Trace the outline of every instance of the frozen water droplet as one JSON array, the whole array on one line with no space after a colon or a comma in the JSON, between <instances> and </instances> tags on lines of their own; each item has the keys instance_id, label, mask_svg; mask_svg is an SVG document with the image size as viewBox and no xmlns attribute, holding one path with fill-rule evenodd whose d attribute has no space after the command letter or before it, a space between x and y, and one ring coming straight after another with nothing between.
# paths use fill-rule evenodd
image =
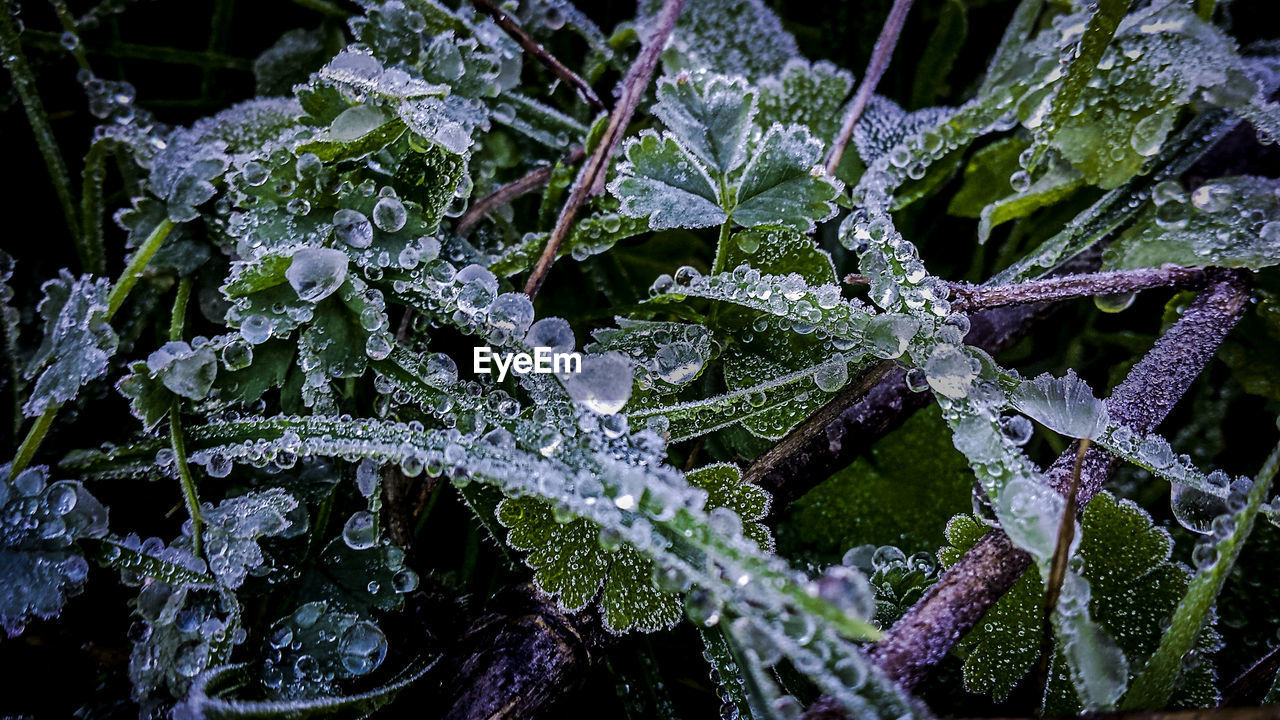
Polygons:
<instances>
[{"instance_id":1,"label":"frozen water droplet","mask_svg":"<svg viewBox=\"0 0 1280 720\"><path fill-rule=\"evenodd\" d=\"M929 385L938 393L949 398L961 398L966 396L976 375L976 370L969 355L954 346L939 346L930 356L925 365L926 378Z\"/></svg>"},{"instance_id":2,"label":"frozen water droplet","mask_svg":"<svg viewBox=\"0 0 1280 720\"><path fill-rule=\"evenodd\" d=\"M513 292L500 295L490 304L488 311L489 324L495 329L503 332L508 336L521 337L525 335L533 321L534 313L532 302L526 294Z\"/></svg>"},{"instance_id":3,"label":"frozen water droplet","mask_svg":"<svg viewBox=\"0 0 1280 720\"><path fill-rule=\"evenodd\" d=\"M821 366L813 374L814 384L824 392L836 392L846 384L849 378L848 365L842 356Z\"/></svg>"},{"instance_id":4,"label":"frozen water droplet","mask_svg":"<svg viewBox=\"0 0 1280 720\"><path fill-rule=\"evenodd\" d=\"M242 339L232 339L223 349L221 354L223 363L227 370L232 371L242 370L252 364L253 358L252 346Z\"/></svg>"},{"instance_id":5,"label":"frozen water droplet","mask_svg":"<svg viewBox=\"0 0 1280 720\"><path fill-rule=\"evenodd\" d=\"M404 205L397 197L383 197L378 201L373 210L373 222L379 230L391 233L397 232L406 225L407 213Z\"/></svg>"},{"instance_id":6,"label":"frozen water droplet","mask_svg":"<svg viewBox=\"0 0 1280 720\"><path fill-rule=\"evenodd\" d=\"M341 663L348 672L357 676L367 674L379 666L385 658L387 650L387 641L381 630L371 622L361 620L354 624L344 632L339 641L338 650Z\"/></svg>"},{"instance_id":7,"label":"frozen water droplet","mask_svg":"<svg viewBox=\"0 0 1280 720\"><path fill-rule=\"evenodd\" d=\"M1100 311L1108 313L1117 313L1126 309L1132 305L1136 297L1136 293L1132 292L1124 292L1110 294L1093 296L1095 305Z\"/></svg>"},{"instance_id":8,"label":"frozen water droplet","mask_svg":"<svg viewBox=\"0 0 1280 720\"><path fill-rule=\"evenodd\" d=\"M532 324L525 338L525 343L532 348L544 347L548 348L554 353L565 353L573 351L576 341L572 329L567 321L557 317L551 317L542 319Z\"/></svg>"},{"instance_id":9,"label":"frozen water droplet","mask_svg":"<svg viewBox=\"0 0 1280 720\"><path fill-rule=\"evenodd\" d=\"M377 530L373 514L367 511L356 511L346 522L343 529L343 540L351 549L362 550L373 547L377 539Z\"/></svg>"},{"instance_id":10,"label":"frozen water droplet","mask_svg":"<svg viewBox=\"0 0 1280 720\"><path fill-rule=\"evenodd\" d=\"M348 256L342 251L330 248L305 247L296 251L286 272L286 278L300 299L312 303L318 302L336 291L346 279L348 264Z\"/></svg>"},{"instance_id":11,"label":"frozen water droplet","mask_svg":"<svg viewBox=\"0 0 1280 720\"><path fill-rule=\"evenodd\" d=\"M373 239L373 228L367 217L361 212L351 209L340 209L334 213L333 220L335 236L342 242L353 248L361 249L370 247Z\"/></svg>"},{"instance_id":12,"label":"frozen water droplet","mask_svg":"<svg viewBox=\"0 0 1280 720\"><path fill-rule=\"evenodd\" d=\"M1171 487L1171 508L1176 519L1183 527L1196 533L1205 534L1210 533L1214 519L1228 512L1227 504L1224 499L1197 489L1174 483Z\"/></svg>"},{"instance_id":13,"label":"frozen water droplet","mask_svg":"<svg viewBox=\"0 0 1280 720\"><path fill-rule=\"evenodd\" d=\"M622 411L630 397L635 369L630 360L618 352L609 352L602 355L587 355L583 357L580 372L566 375L562 381L573 400L600 415L611 415Z\"/></svg>"}]
</instances>

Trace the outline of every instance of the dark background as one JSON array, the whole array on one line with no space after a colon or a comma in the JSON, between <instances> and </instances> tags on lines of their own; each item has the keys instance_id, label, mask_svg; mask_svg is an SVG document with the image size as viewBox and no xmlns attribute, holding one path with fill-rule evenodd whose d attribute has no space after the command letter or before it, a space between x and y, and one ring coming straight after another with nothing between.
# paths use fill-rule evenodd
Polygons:
<instances>
[{"instance_id":1,"label":"dark background","mask_svg":"<svg viewBox=\"0 0 1280 720\"><path fill-rule=\"evenodd\" d=\"M343 20L289 1L140 0L81 35L94 68L103 78L128 80L137 89L137 103L167 124L185 124L254 95L252 60L291 28L344 27ZM66 717L85 704L96 706L92 716L133 716L127 697L129 602L136 591L119 586L111 572L94 569L88 595L71 600L59 621L32 624L21 638L0 640L0 712ZM6 74L0 87L0 139L6 156L0 246L18 262L13 282L28 333L41 282L77 262L60 210L24 114ZM1118 316L1100 315L1084 304L1040 330L1009 354L1024 369L1063 371L1069 363L1096 387L1106 385L1159 329L1166 293L1149 293L1130 311ZM17 15L26 28L23 47L38 78L40 92L75 185L96 119L89 114L71 57L58 46L60 27L49 3L26 0ZM860 77L891 0L773 3L807 57L829 59ZM701 659L700 643L690 628L683 626L663 635L626 637L612 657L623 666L642 648L658 661L683 717L714 717L719 705ZM1015 6L1014 0L967 0L967 33L962 51L934 104L962 102L981 74ZM182 516L175 487L102 485L92 488L112 510L112 528L175 536ZM944 215L946 188L941 202L925 202L915 217L916 240L932 272L961 278L972 263L974 222ZM68 449L112 437L122 439L133 429L124 400L100 382L78 417L52 435L45 447ZM926 50L944 1L918 0L879 91L913 110L914 63ZM473 555L474 573L488 577L489 591L521 578L503 568L462 505L435 516L453 519L427 531L428 542ZM621 714L613 676L602 667L561 709L564 716L614 717ZM1229 420L1226 436L1241 438L1242 452L1223 454L1226 470L1249 473L1258 465L1261 443L1245 442L1264 411L1260 400L1246 398ZM1242 44L1280 34L1270 0L1231 3L1231 29ZM608 35L616 24L635 16L630 2L592 1L580 5ZM1252 145L1237 154L1253 172L1275 176L1275 153ZM205 68L185 57L169 62L140 56L157 47L195 54L215 54L220 58ZM108 276L115 276L123 263L123 234L107 221ZM0 456L11 457L15 430L10 413L0 413ZM571 58L581 54L581 41L560 36L547 43L558 56ZM108 213L127 204L113 169L107 177ZM430 711L402 701L387 714L431 717ZM981 698L969 697L972 713L1003 712ZM954 668L944 667L938 686L949 680L952 688L931 692L958 692ZM488 594L481 588L469 599L471 612L484 606ZM605 76L596 88L607 95L616 76ZM74 1L73 14L82 13L89 5ZM1086 326L1095 339L1078 342ZM341 8L358 13L354 3L339 2ZM0 402L13 402L6 384ZM458 503L448 491L440 502Z\"/></svg>"}]
</instances>

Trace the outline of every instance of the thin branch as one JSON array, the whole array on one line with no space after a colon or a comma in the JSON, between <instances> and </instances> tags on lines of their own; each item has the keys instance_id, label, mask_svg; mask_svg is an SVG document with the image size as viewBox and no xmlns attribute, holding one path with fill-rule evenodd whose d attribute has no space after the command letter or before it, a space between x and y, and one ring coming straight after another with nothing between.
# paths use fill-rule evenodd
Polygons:
<instances>
[{"instance_id":1,"label":"thin branch","mask_svg":"<svg viewBox=\"0 0 1280 720\"><path fill-rule=\"evenodd\" d=\"M1014 548L1002 530L989 532L955 565L893 627L871 654L887 675L908 689L915 687L926 675L1010 588L1031 562L1027 553ZM1243 313L1249 299L1249 274L1239 271L1213 271L1205 289L1132 370L1107 401L1109 416L1141 433L1149 432L1162 422L1216 352L1223 339ZM1083 507L1098 492L1118 461L1115 457L1095 446L1086 450L1081 465L1077 502ZM1076 451L1074 447L1061 455L1046 474L1057 491L1067 491Z\"/></svg>"},{"instance_id":2,"label":"thin branch","mask_svg":"<svg viewBox=\"0 0 1280 720\"><path fill-rule=\"evenodd\" d=\"M912 4L912 0L895 0L874 47L873 52L862 81L844 117L841 129L834 141L825 163L828 174L834 175L844 151L851 139L854 127L864 112L891 58L907 15Z\"/></svg>"},{"instance_id":3,"label":"thin branch","mask_svg":"<svg viewBox=\"0 0 1280 720\"><path fill-rule=\"evenodd\" d=\"M499 187L472 205L460 218L456 226L456 231L459 236L466 237L480 221L494 210L511 202L515 199L546 184L556 169L556 165L544 165L533 170L521 178ZM560 162L565 165L575 164L585 156L583 147L576 147Z\"/></svg>"},{"instance_id":4,"label":"thin branch","mask_svg":"<svg viewBox=\"0 0 1280 720\"><path fill-rule=\"evenodd\" d=\"M653 22L648 39L631 68L620 83L617 105L610 116L608 124L594 152L588 157L573 186L545 248L533 270L524 290L531 298L537 294L581 206L589 197L602 192L610 160L620 143L633 114L651 80L662 50L675 27L676 20L685 4L685 0L666 0Z\"/></svg>"},{"instance_id":5,"label":"thin branch","mask_svg":"<svg viewBox=\"0 0 1280 720\"><path fill-rule=\"evenodd\" d=\"M1261 658L1222 691L1222 705L1243 704L1260 701L1272 686L1280 669L1280 647L1276 647Z\"/></svg>"},{"instance_id":6,"label":"thin branch","mask_svg":"<svg viewBox=\"0 0 1280 720\"><path fill-rule=\"evenodd\" d=\"M1167 266L1166 267L1067 275L1006 285L974 285L966 283L954 283L950 285L952 293L951 308L957 311L1089 296L1119 294L1160 287L1194 288L1202 286L1205 280L1204 269Z\"/></svg>"},{"instance_id":7,"label":"thin branch","mask_svg":"<svg viewBox=\"0 0 1280 720\"><path fill-rule=\"evenodd\" d=\"M1049 678L1049 667L1054 645L1053 616L1057 609L1067 570L1070 551L1075 535L1075 524L1077 512L1077 495L1080 484L1080 475L1085 455L1090 445L1089 440L1082 440L1077 446L1071 477L1065 496L1065 502L1049 573L1045 586L1041 648L1037 670L1039 694L1043 697Z\"/></svg>"},{"instance_id":8,"label":"thin branch","mask_svg":"<svg viewBox=\"0 0 1280 720\"><path fill-rule=\"evenodd\" d=\"M599 112L607 112L608 108L585 81L553 56L531 37L501 9L487 0L472 0L472 5L480 11L488 15L527 52L558 77L575 89L582 98L594 109Z\"/></svg>"}]
</instances>

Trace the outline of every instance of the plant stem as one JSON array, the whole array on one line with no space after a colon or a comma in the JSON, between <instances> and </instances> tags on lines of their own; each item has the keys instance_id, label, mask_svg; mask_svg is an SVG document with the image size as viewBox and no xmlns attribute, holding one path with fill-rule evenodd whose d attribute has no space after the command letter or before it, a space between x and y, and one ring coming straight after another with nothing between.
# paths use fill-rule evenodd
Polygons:
<instances>
[{"instance_id":1,"label":"plant stem","mask_svg":"<svg viewBox=\"0 0 1280 720\"><path fill-rule=\"evenodd\" d=\"M1205 22L1212 22L1216 4L1216 0L1194 0L1194 8L1199 18Z\"/></svg>"},{"instance_id":2,"label":"plant stem","mask_svg":"<svg viewBox=\"0 0 1280 720\"><path fill-rule=\"evenodd\" d=\"M190 277L183 277L177 286L171 319L169 339L172 343L182 339L185 322L185 315L192 288L192 283Z\"/></svg>"},{"instance_id":3,"label":"plant stem","mask_svg":"<svg viewBox=\"0 0 1280 720\"><path fill-rule=\"evenodd\" d=\"M174 395L170 410L170 435L171 447L175 455L174 462L178 471L185 503L192 523L193 553L199 558L202 553L202 537L203 521L195 482L187 458L180 417L181 404L180 397ZM170 325L169 339L172 343L182 340L184 330L186 310L191 292L192 283L190 278L182 278L177 287Z\"/></svg>"},{"instance_id":4,"label":"plant stem","mask_svg":"<svg viewBox=\"0 0 1280 720\"><path fill-rule=\"evenodd\" d=\"M979 96L985 95L999 78L1016 63L1023 46L1033 29L1043 6L1045 0L1021 0L1009 24L1006 29L977 94Z\"/></svg>"},{"instance_id":5,"label":"plant stem","mask_svg":"<svg viewBox=\"0 0 1280 720\"><path fill-rule=\"evenodd\" d=\"M951 283L953 311L965 311L977 308L986 308L1089 296L1117 294L1160 287L1192 288L1202 286L1205 279L1204 269L1167 266L1166 267L1066 275L1005 285L973 285L966 283Z\"/></svg>"},{"instance_id":6,"label":"plant stem","mask_svg":"<svg viewBox=\"0 0 1280 720\"><path fill-rule=\"evenodd\" d=\"M523 291L531 298L535 297L556 257L559 246L567 235L580 208L588 198L601 192L611 158L620 143L632 116L649 84L663 49L674 28L676 20L686 0L666 0L655 18L652 33L627 74L620 83L617 105L609 118L609 122L594 152L588 157L573 186L545 248L531 274Z\"/></svg>"},{"instance_id":7,"label":"plant stem","mask_svg":"<svg viewBox=\"0 0 1280 720\"><path fill-rule=\"evenodd\" d=\"M105 319L109 321L119 309L141 276L143 271L175 226L174 222L165 217L154 229L134 253L108 296L108 306Z\"/></svg>"},{"instance_id":8,"label":"plant stem","mask_svg":"<svg viewBox=\"0 0 1280 720\"><path fill-rule=\"evenodd\" d=\"M862 81L844 116L841 128L833 142L825 163L827 174L834 175L839 165L843 153L851 139L854 127L864 112L891 58L907 15L912 4L912 0L895 0L878 37Z\"/></svg>"},{"instance_id":9,"label":"plant stem","mask_svg":"<svg viewBox=\"0 0 1280 720\"><path fill-rule=\"evenodd\" d=\"M456 233L462 237L467 237L480 221L495 209L509 203L515 199L546 184L556 169L556 165L544 165L509 183L501 186L472 205L460 218L455 228ZM578 162L585 156L583 147L576 147L560 162L565 165L570 165Z\"/></svg>"},{"instance_id":10,"label":"plant stem","mask_svg":"<svg viewBox=\"0 0 1280 720\"><path fill-rule=\"evenodd\" d=\"M34 77L22 51L19 34L12 20L10 0L0 0L0 57L11 76L14 88L20 98L62 209L67 227L72 236L81 265L86 268L90 265L86 249L83 245L71 189L70 177L36 86Z\"/></svg>"},{"instance_id":11,"label":"plant stem","mask_svg":"<svg viewBox=\"0 0 1280 720\"><path fill-rule=\"evenodd\" d=\"M51 401L29 430L21 444L10 467L10 478L16 477L31 461L49 429L61 405L62 404Z\"/></svg>"},{"instance_id":12,"label":"plant stem","mask_svg":"<svg viewBox=\"0 0 1280 720\"><path fill-rule=\"evenodd\" d=\"M585 102L598 112L607 112L608 108L599 98L589 84L558 60L533 39L502 10L488 0L472 0L472 6L491 17L499 27L518 43L522 48L559 78L575 89Z\"/></svg>"},{"instance_id":13,"label":"plant stem","mask_svg":"<svg viewBox=\"0 0 1280 720\"><path fill-rule=\"evenodd\" d=\"M170 433L171 447L175 455L174 461L178 470L185 503L192 522L193 553L199 558L202 554L202 539L203 521L195 481L188 464L180 418L180 400L175 396L170 411Z\"/></svg>"}]
</instances>

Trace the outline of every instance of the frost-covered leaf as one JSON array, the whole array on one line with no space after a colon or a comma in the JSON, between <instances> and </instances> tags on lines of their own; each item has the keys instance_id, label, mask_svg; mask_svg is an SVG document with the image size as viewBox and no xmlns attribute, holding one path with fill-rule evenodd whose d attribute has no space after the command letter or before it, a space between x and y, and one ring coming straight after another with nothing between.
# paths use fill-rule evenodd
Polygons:
<instances>
[{"instance_id":1,"label":"frost-covered leaf","mask_svg":"<svg viewBox=\"0 0 1280 720\"><path fill-rule=\"evenodd\" d=\"M1172 613L1187 588L1188 574L1184 567L1170 560L1172 542L1167 532L1152 524L1151 518L1137 505L1104 492L1092 500L1082 515L1079 554L1084 563L1081 575L1089 581L1092 592L1090 607L1092 618L1103 626L1129 658L1147 657L1160 644L1160 621ZM971 691L992 693L997 699L1005 698L1033 667L1039 654L1042 625L1043 583L1033 566L961 642L966 687ZM956 516L948 526L947 537L951 545L938 553L944 564L952 564L988 530L987 526L971 516ZM1077 713L1080 706L1060 661L1055 666L1048 706L1058 713ZM1211 697L1216 693L1212 664L1206 662L1187 678L1180 697ZM1201 652L1211 652L1216 642L1216 633L1203 634Z\"/></svg>"},{"instance_id":2,"label":"frost-covered leaf","mask_svg":"<svg viewBox=\"0 0 1280 720\"><path fill-rule=\"evenodd\" d=\"M670 589L661 587L650 558L640 554L587 519L572 519L560 523L547 505L533 498L505 498L495 512L500 523L509 530L506 543L517 549L529 552L524 561L534 570L534 579L541 590L553 596L567 610L580 610L598 597L607 629L619 633L635 630L650 632L669 627L681 618L681 600ZM687 474L689 485L708 491L707 509L727 508L740 517L739 531L763 549L771 548L774 540L761 522L769 507L769 495L757 487L742 482L739 470L732 465L712 465Z\"/></svg>"},{"instance_id":3,"label":"frost-covered leaf","mask_svg":"<svg viewBox=\"0 0 1280 720\"><path fill-rule=\"evenodd\" d=\"M207 562L194 556L190 549L176 545L167 546L158 538L149 538L144 541L134 533L123 538L105 537L100 539L96 547L96 557L102 564L121 571L122 582L128 585L141 585L147 578L174 586L215 586L216 580L209 574Z\"/></svg>"},{"instance_id":4,"label":"frost-covered leaf","mask_svg":"<svg viewBox=\"0 0 1280 720\"><path fill-rule=\"evenodd\" d=\"M1059 72L1036 79L1018 102L1019 119L1032 130L1052 121L1050 111L1061 117L1050 143L1082 173L1089 183L1114 189L1140 170L1147 158L1157 154L1175 124L1178 108L1197 98L1235 110L1249 118L1275 116L1255 70L1236 53L1234 42L1217 28L1199 19L1189 6L1178 3L1153 3L1125 17L1094 69L1086 62L1072 63L1067 82L1076 83L1086 80L1076 101L1054 104ZM1083 14L1061 16L1024 50L1033 57L1054 55L1076 44L1087 25ZM1031 69L1035 62L1029 58L1015 72ZM1075 113L1077 107L1090 108L1087 112ZM1265 127L1275 121L1260 120ZM1095 121L1101 115L1107 122Z\"/></svg>"},{"instance_id":5,"label":"frost-covered leaf","mask_svg":"<svg viewBox=\"0 0 1280 720\"><path fill-rule=\"evenodd\" d=\"M737 190L736 203L730 213L736 223L748 227L777 224L789 226L804 233L812 231L817 221L825 220L835 213L834 199L844 187L840 182L828 176L820 164L823 144L801 126L786 126L776 125L769 128L755 149L745 169Z\"/></svg>"},{"instance_id":6,"label":"frost-covered leaf","mask_svg":"<svg viewBox=\"0 0 1280 720\"><path fill-rule=\"evenodd\" d=\"M6 464L0 469L0 540L0 609L0 625L10 638L21 634L29 621L57 617L68 598L82 592L88 573L88 564L76 543L87 538L100 538L106 534L107 510L77 482L65 481L49 482L47 469L42 466L28 467L10 480L10 465Z\"/></svg>"},{"instance_id":7,"label":"frost-covered leaf","mask_svg":"<svg viewBox=\"0 0 1280 720\"><path fill-rule=\"evenodd\" d=\"M631 217L648 217L650 227L655 230L680 227L696 228L718 225L728 217L720 205L715 183L703 163L684 149L670 133L661 135L646 130L636 139L627 142L623 150L625 162L618 164L616 178L608 188L621 201L620 212Z\"/></svg>"},{"instance_id":8,"label":"frost-covered leaf","mask_svg":"<svg viewBox=\"0 0 1280 720\"><path fill-rule=\"evenodd\" d=\"M298 501L284 490L277 488L259 492L253 492L223 500L216 507L206 504L201 513L205 522L203 533L205 554L208 559L209 568L221 584L233 589L243 584L247 576L263 565L265 558L258 543L260 539L276 536L294 536L306 530L305 515L292 512L298 508Z\"/></svg>"},{"instance_id":9,"label":"frost-covered leaf","mask_svg":"<svg viewBox=\"0 0 1280 720\"><path fill-rule=\"evenodd\" d=\"M270 698L292 701L339 695L340 682L365 675L377 669L386 657L389 643L381 628L369 617L345 608L337 602L315 600L301 605L296 610L277 621L267 631L267 648L261 669L261 682ZM298 706L305 708L308 704L301 702Z\"/></svg>"},{"instance_id":10,"label":"frost-covered leaf","mask_svg":"<svg viewBox=\"0 0 1280 720\"><path fill-rule=\"evenodd\" d=\"M42 285L44 296L37 308L44 322L44 336L41 344L25 367L25 377L36 380L30 397L21 410L26 417L37 417L50 406L65 403L76 397L82 385L105 374L111 357L116 351L118 340L116 334L107 321L107 302L110 286L108 280L86 276L77 279L64 269L57 278Z\"/></svg>"},{"instance_id":11,"label":"frost-covered leaf","mask_svg":"<svg viewBox=\"0 0 1280 720\"><path fill-rule=\"evenodd\" d=\"M936 127L953 112L950 108L939 107L922 109L908 113L893 101L879 95L873 95L862 117L854 129L852 141L863 161L869 165L877 159L887 154L905 139L928 129ZM894 165L904 166L913 161L903 148L898 156L889 158Z\"/></svg>"},{"instance_id":12,"label":"frost-covered leaf","mask_svg":"<svg viewBox=\"0 0 1280 720\"><path fill-rule=\"evenodd\" d=\"M1046 373L1020 384L1011 398L1015 407L1056 432L1069 437L1095 440L1106 427L1108 420L1106 405L1094 396L1087 384L1075 375L1074 371L1069 370L1063 378L1056 378Z\"/></svg>"},{"instance_id":13,"label":"frost-covered leaf","mask_svg":"<svg viewBox=\"0 0 1280 720\"><path fill-rule=\"evenodd\" d=\"M740 78L715 75L695 78L683 73L672 77L661 78L657 84L658 102L654 107L654 112L685 148L691 151L712 171L724 176L735 170L745 161L746 143L756 109L756 90Z\"/></svg>"},{"instance_id":14,"label":"frost-covered leaf","mask_svg":"<svg viewBox=\"0 0 1280 720\"><path fill-rule=\"evenodd\" d=\"M688 4L679 16L674 33L663 55L664 64L669 72L685 69L709 69L716 72L744 74L750 81L771 73L799 54L795 41L784 28L780 19L762 0L704 0ZM641 15L652 19L662 4L656 0L645 0L640 7Z\"/></svg>"},{"instance_id":15,"label":"frost-covered leaf","mask_svg":"<svg viewBox=\"0 0 1280 720\"><path fill-rule=\"evenodd\" d=\"M784 125L797 124L804 126L817 138L828 145L840 127L843 105L852 88L854 75L826 61L809 62L801 58L792 58L775 74L764 77L758 81L759 93L756 123L764 130L776 123Z\"/></svg>"},{"instance_id":16,"label":"frost-covered leaf","mask_svg":"<svg viewBox=\"0 0 1280 720\"><path fill-rule=\"evenodd\" d=\"M241 608L235 594L225 588L170 584L157 580L146 580L134 605L137 625L129 666L129 678L133 686L133 698L145 712L153 712L168 705L172 700L185 696L194 678L206 670L226 663L234 646L244 643L246 632L241 626Z\"/></svg>"},{"instance_id":17,"label":"frost-covered leaf","mask_svg":"<svg viewBox=\"0 0 1280 720\"><path fill-rule=\"evenodd\" d=\"M1177 182L1162 183L1153 190L1153 204L1104 252L1104 266L1115 269L1158 267L1167 263L1194 267L1203 266L1244 267L1258 269L1280 263L1280 181L1252 176L1220 178L1204 183L1188 195Z\"/></svg>"},{"instance_id":18,"label":"frost-covered leaf","mask_svg":"<svg viewBox=\"0 0 1280 720\"><path fill-rule=\"evenodd\" d=\"M687 323L633 320L619 317L617 329L601 329L592 334L596 341L585 348L588 352L599 353L617 351L629 356L636 364L636 382L639 388L664 393L673 391L691 382L701 374L712 353L711 331L705 326Z\"/></svg>"}]
</instances>

